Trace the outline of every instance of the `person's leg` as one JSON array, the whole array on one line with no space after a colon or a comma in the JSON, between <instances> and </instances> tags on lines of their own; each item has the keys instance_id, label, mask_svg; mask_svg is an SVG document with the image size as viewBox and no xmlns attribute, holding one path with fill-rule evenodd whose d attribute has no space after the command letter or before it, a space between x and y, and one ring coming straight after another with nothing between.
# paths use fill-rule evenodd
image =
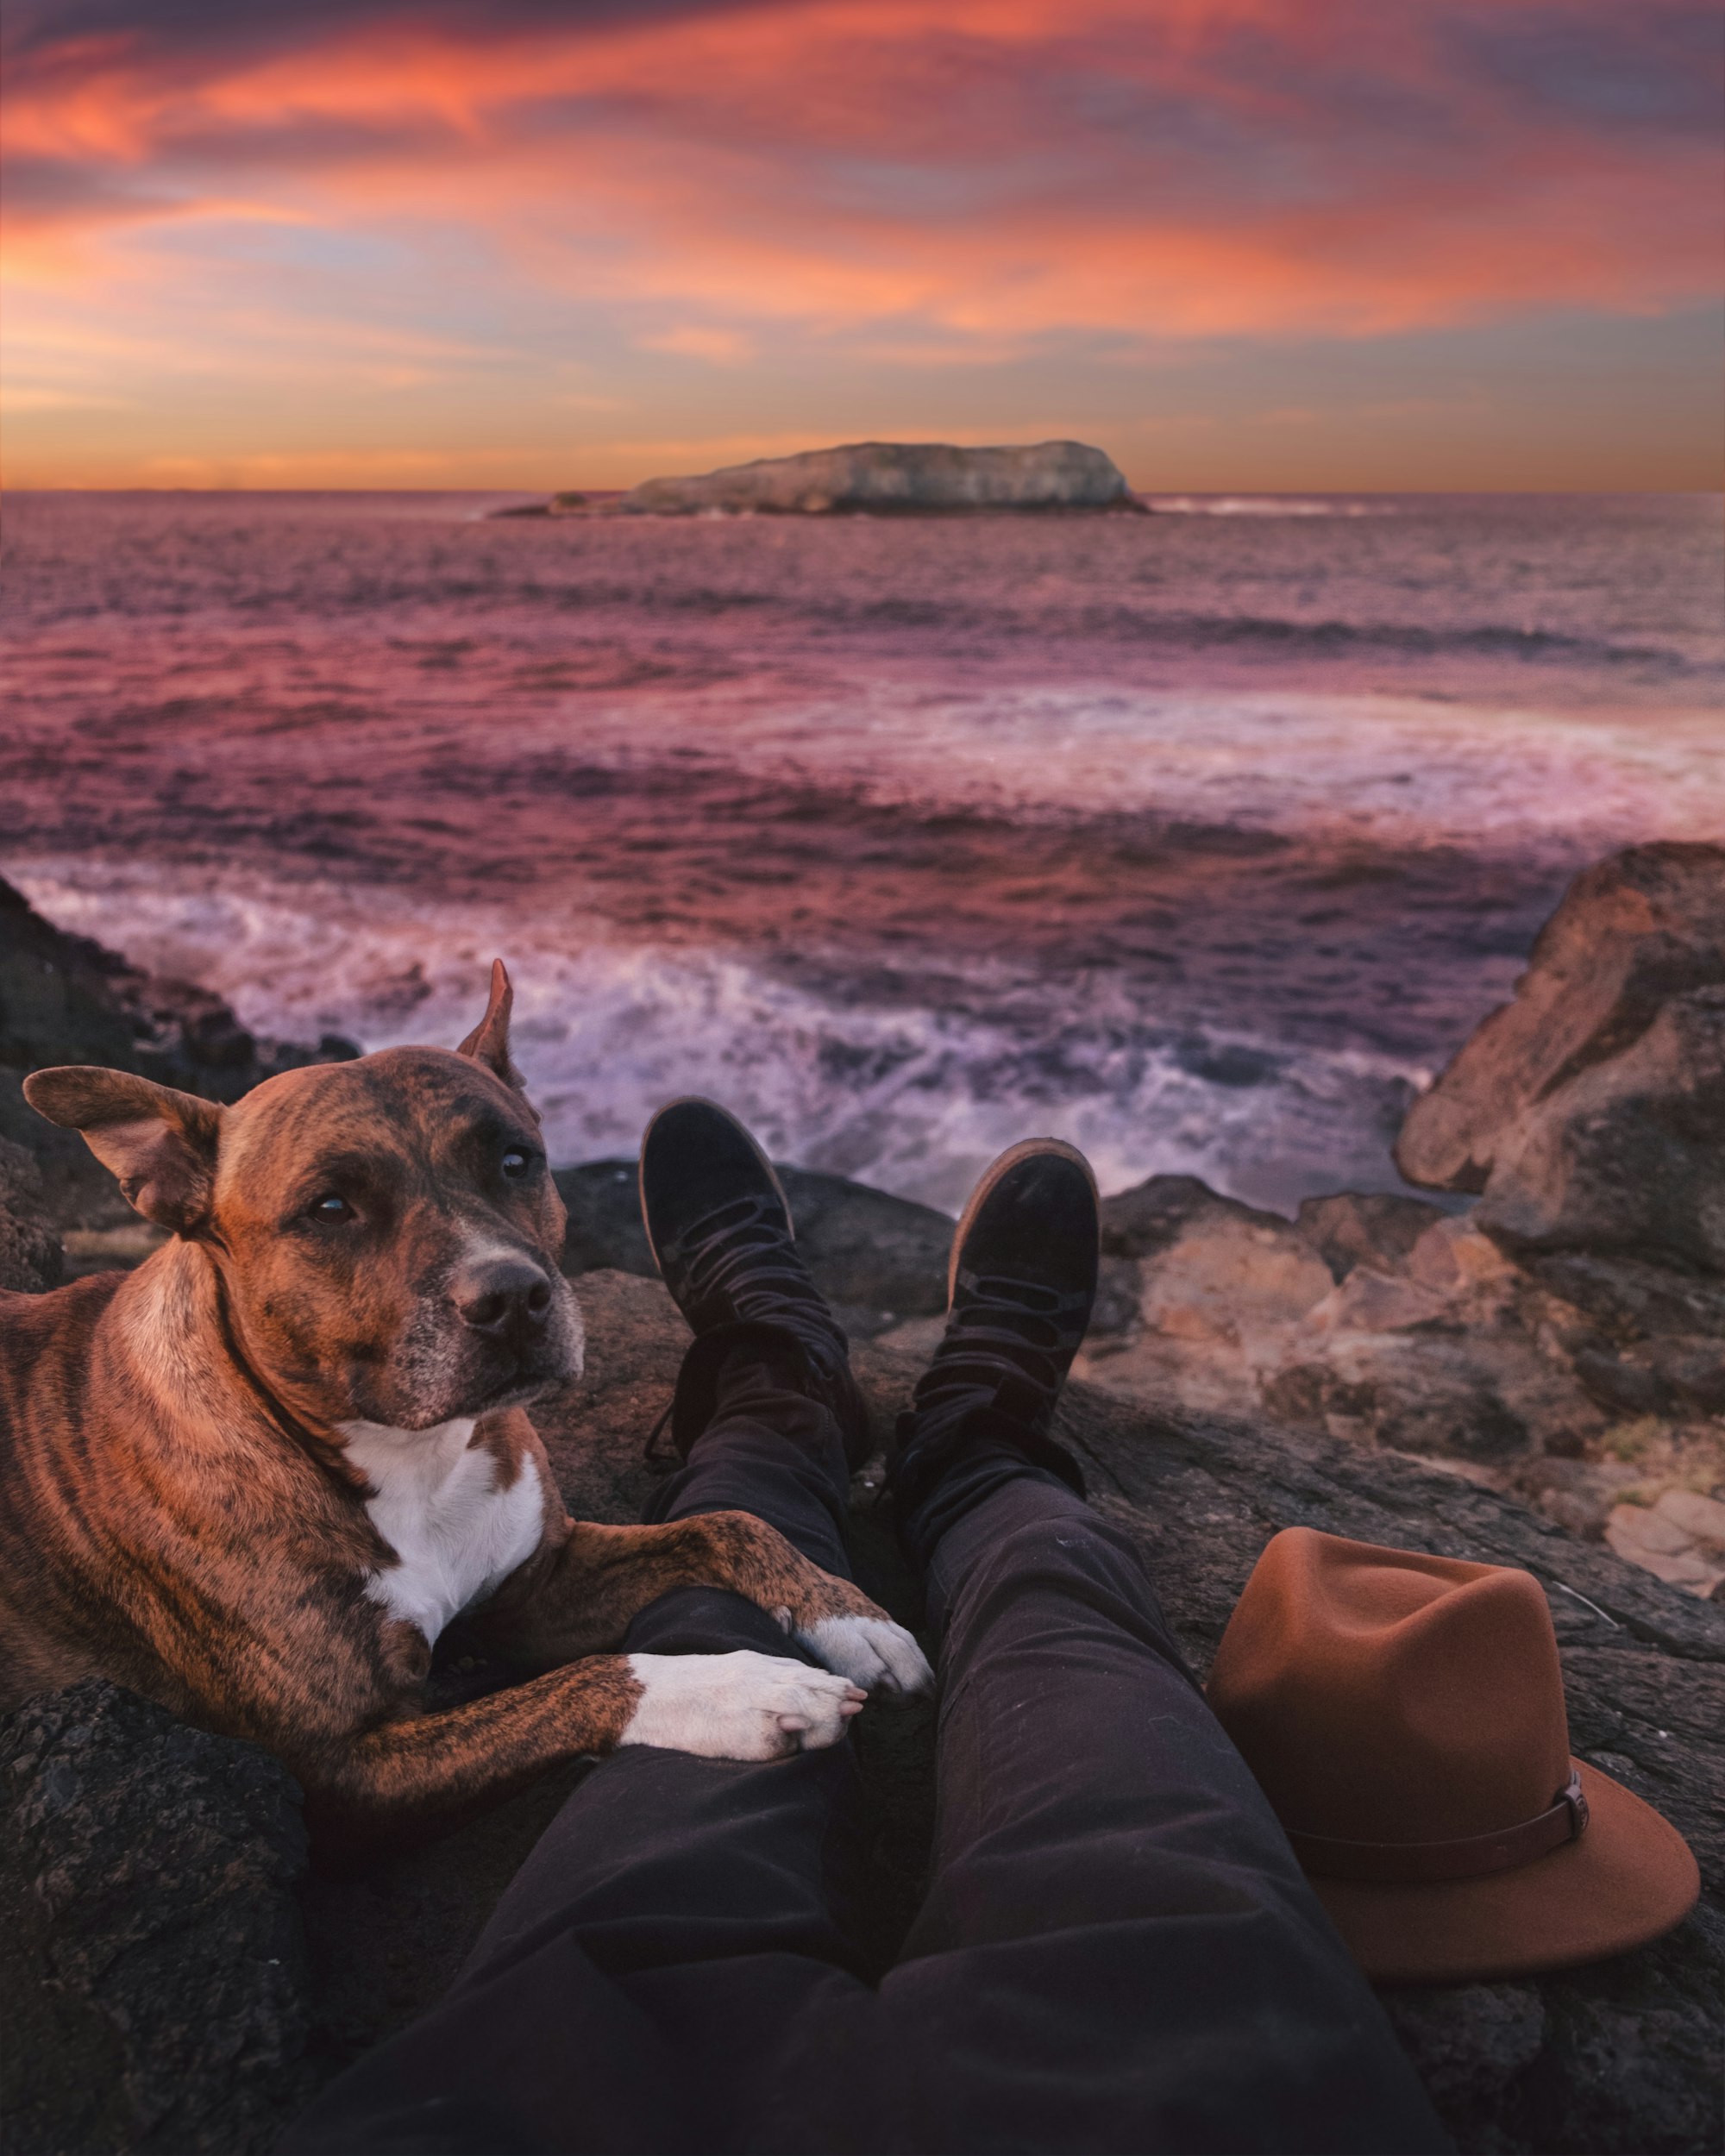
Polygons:
<instances>
[{"instance_id":1,"label":"person's leg","mask_svg":"<svg viewBox=\"0 0 1725 2156\"><path fill-rule=\"evenodd\" d=\"M579 1784L507 1890L450 1993L439 2007L344 2076L300 2120L284 2147L297 2156L367 2151L714 2150L749 2145L744 2123L762 2078L750 2069L750 2046L772 2038L812 1984L869 2002L845 1915L857 1892L855 1758L843 1745L763 1764L721 1762L640 1746L619 1751ZM762 1297L745 1313L707 1302L678 1388L682 1425L707 1418L682 1463L649 1502L649 1520L743 1508L769 1522L822 1568L846 1576L847 1420L855 1402L798 1337L820 1317L800 1288L794 1327L775 1326ZM724 1590L674 1589L637 1616L623 1644L630 1653L802 1652L767 1612ZM762 1239L758 1219L743 1250L782 1269L793 1262ZM673 1293L687 1282L672 1261Z\"/></svg>"},{"instance_id":2,"label":"person's leg","mask_svg":"<svg viewBox=\"0 0 1725 2156\"><path fill-rule=\"evenodd\" d=\"M942 1632L938 1827L932 1887L881 2003L903 2058L894 2147L931 2150L1425 2150L1448 2146L1372 1995L1306 1882L1268 1803L1186 1670L1132 1542L1076 1494L1076 1466L1049 1438L1055 1402L1087 1317L1097 1247L1094 1189L1078 1157L1053 1146L1014 1149L991 1173L960 1226L949 1333L919 1389L894 1476L906 1544L928 1564L931 1620Z\"/></svg>"},{"instance_id":3,"label":"person's leg","mask_svg":"<svg viewBox=\"0 0 1725 2156\"><path fill-rule=\"evenodd\" d=\"M894 2019L925 2030L915 2089L905 2091L917 2149L1435 2151L1449 2145L1373 1996L1311 1891L1266 1801L1186 1671L1132 1543L1057 1479L981 1438L936 1493L950 1516L931 1565L931 1619L943 1630L938 1823L932 1889L882 1998Z\"/></svg>"},{"instance_id":4,"label":"person's leg","mask_svg":"<svg viewBox=\"0 0 1725 2156\"><path fill-rule=\"evenodd\" d=\"M1186 1672L1133 1547L1075 1494L1076 1467L1048 1439L1047 1425L1094 1280L1094 1216L1061 1243L1061 1201L1086 1209L1057 1156L995 1188L1024 1201L1013 1232L989 1248L987 1208L962 1234L955 1327L921 1386L895 1476L908 1544L929 1559L932 1617L944 1632L939 1817L932 1887L900 1963L871 1997L815 1922L784 1934L791 1952L727 1961L724 1985L666 1957L628 1976L629 1996L702 2071L725 2082L731 2145L752 2150L903 2151L1441 2150L1449 2146L1364 1983L1310 1891L1267 1804ZM1037 1277L1011 1283L1011 1254L1023 1231ZM831 1908L803 1861L804 1911Z\"/></svg>"}]
</instances>

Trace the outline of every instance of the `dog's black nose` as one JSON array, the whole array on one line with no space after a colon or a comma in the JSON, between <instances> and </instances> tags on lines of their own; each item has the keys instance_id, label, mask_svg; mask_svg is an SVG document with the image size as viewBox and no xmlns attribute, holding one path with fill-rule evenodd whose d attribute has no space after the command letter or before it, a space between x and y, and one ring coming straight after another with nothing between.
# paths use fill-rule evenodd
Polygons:
<instances>
[{"instance_id":1,"label":"dog's black nose","mask_svg":"<svg viewBox=\"0 0 1725 2156\"><path fill-rule=\"evenodd\" d=\"M453 1283L452 1294L459 1315L467 1326L488 1335L500 1336L515 1330L536 1331L543 1327L552 1305L552 1286L543 1270L526 1258L510 1256L489 1259L462 1272Z\"/></svg>"}]
</instances>

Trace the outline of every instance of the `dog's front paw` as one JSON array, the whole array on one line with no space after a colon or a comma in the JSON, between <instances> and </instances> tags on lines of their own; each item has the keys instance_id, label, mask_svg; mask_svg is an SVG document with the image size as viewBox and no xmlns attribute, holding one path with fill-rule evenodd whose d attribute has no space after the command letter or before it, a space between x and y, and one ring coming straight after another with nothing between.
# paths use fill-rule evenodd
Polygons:
<instances>
[{"instance_id":1,"label":"dog's front paw","mask_svg":"<svg viewBox=\"0 0 1725 2156\"><path fill-rule=\"evenodd\" d=\"M828 1669L869 1691L879 1689L910 1695L932 1690L935 1677L916 1640L906 1629L885 1616L850 1614L823 1617L796 1633L800 1642Z\"/></svg>"},{"instance_id":2,"label":"dog's front paw","mask_svg":"<svg viewBox=\"0 0 1725 2156\"><path fill-rule=\"evenodd\" d=\"M628 1665L643 1689L619 1742L679 1750L712 1758L756 1761L830 1746L843 1734L846 1723L862 1706L865 1693L844 1676L812 1669L801 1662L744 1650L718 1655L631 1655Z\"/></svg>"}]
</instances>

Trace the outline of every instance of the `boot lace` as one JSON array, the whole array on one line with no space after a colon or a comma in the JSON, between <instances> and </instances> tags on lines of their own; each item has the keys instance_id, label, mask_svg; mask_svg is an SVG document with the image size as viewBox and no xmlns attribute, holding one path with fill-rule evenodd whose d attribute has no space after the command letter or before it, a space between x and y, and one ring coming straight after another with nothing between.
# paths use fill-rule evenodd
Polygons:
<instances>
[{"instance_id":1,"label":"boot lace","mask_svg":"<svg viewBox=\"0 0 1725 2156\"><path fill-rule=\"evenodd\" d=\"M1050 1401L1059 1392L1069 1361L1087 1326L1092 1298L1085 1293L1064 1294L1038 1284L1005 1276L977 1275L960 1270L946 1335L914 1395L918 1410L974 1400L979 1392L994 1393L1004 1381L1014 1382L1013 1391L1026 1383Z\"/></svg>"},{"instance_id":2,"label":"boot lace","mask_svg":"<svg viewBox=\"0 0 1725 2156\"><path fill-rule=\"evenodd\" d=\"M751 1193L697 1220L665 1253L683 1275L682 1300L693 1310L713 1305L738 1319L780 1322L804 1314L818 1320L823 1336L832 1324L825 1303L787 1237L777 1201L765 1194Z\"/></svg>"}]
</instances>

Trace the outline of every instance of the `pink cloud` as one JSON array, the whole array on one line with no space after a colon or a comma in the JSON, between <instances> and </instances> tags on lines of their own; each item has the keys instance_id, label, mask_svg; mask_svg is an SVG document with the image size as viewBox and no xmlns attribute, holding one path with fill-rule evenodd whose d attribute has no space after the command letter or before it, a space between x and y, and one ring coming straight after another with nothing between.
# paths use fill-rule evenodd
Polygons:
<instances>
[{"instance_id":1,"label":"pink cloud","mask_svg":"<svg viewBox=\"0 0 1725 2156\"><path fill-rule=\"evenodd\" d=\"M5 71L7 332L25 411L50 416L55 391L135 398L139 373L167 380L218 371L339 400L345 385L434 380L440 360L368 354L353 310L387 304L393 335L448 339L464 292L474 346L530 348L560 310L612 352L605 370L556 388L622 414L637 388L629 357L732 385L771 354L903 375L1012 366L1063 339L1125 360L1192 339L1365 339L1566 310L1650 317L1714 291L1722 233L1711 0L761 0L755 5L595 6L555 17L523 0L236 11L228 0L184 0L167 23L143 0L35 0ZM683 439L688 415L667 409L616 420L632 439ZM91 357L92 336L134 351L138 367ZM737 411L741 432L774 433L780 415Z\"/></svg>"},{"instance_id":2,"label":"pink cloud","mask_svg":"<svg viewBox=\"0 0 1725 2156\"><path fill-rule=\"evenodd\" d=\"M1585 54L1612 16L1589 0L1380 7L1353 0L1171 0L1127 8L1102 0L829 0L570 28L499 12L483 27L388 20L309 32L286 50L204 58L118 32L46 47L8 101L8 142L65 184L12 196L19 226L50 224L63 243L105 227L195 214L206 192L246 197L248 214L313 215L337 226L386 216L477 227L536 278L672 305L691 301L734 323L798 316L826 328L913 317L982 337L1063 326L1160 335L1266 329L1364 334L1542 304L1654 307L1709 287L1718 229L1707 185L1717 157L1707 133L1611 113L1603 75L1592 97L1544 97L1480 57L1511 21ZM1668 68L1653 85L1680 103L1687 90ZM1697 10L1662 9L1667 40Z\"/></svg>"}]
</instances>

